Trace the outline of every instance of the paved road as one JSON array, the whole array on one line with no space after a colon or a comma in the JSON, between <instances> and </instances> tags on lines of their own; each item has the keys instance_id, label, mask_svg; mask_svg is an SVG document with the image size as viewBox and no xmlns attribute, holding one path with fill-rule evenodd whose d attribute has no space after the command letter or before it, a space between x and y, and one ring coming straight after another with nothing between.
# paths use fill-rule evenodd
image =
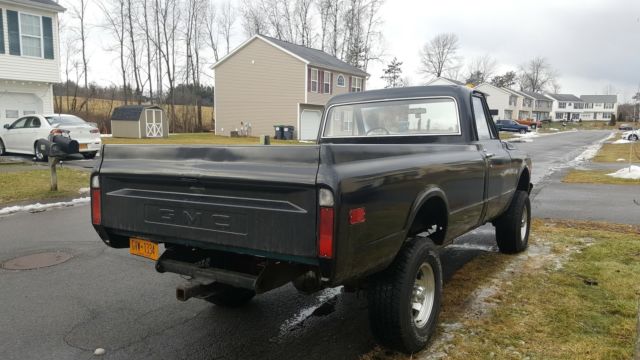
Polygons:
<instances>
[{"instance_id":1,"label":"paved road","mask_svg":"<svg viewBox=\"0 0 640 360\"><path fill-rule=\"evenodd\" d=\"M324 359L329 358L354 359L373 348L374 343L369 332L365 298L360 294L342 294L330 289L314 296L301 296L290 285L260 296L243 309L221 309L197 300L181 303L174 299L175 286L183 280L177 275L155 273L152 262L128 255L126 250L113 250L103 245L89 224L89 207L85 205L36 213L20 213L0 218L0 263L19 256L48 251L61 251L74 255L69 261L55 266L36 270L12 271L0 270L0 347L3 359L51 358L88 359L97 347L106 348L106 359L144 358L157 359L187 358L192 359L285 359L289 358ZM606 132L581 132L542 137L518 145L532 154L534 159L533 180L540 185L550 178L545 176L549 168L558 168L581 153L587 145L606 137ZM493 230L489 225L455 241L456 245L443 252L446 278L479 253L494 250ZM311 313L322 302L329 311Z\"/></svg>"}]
</instances>

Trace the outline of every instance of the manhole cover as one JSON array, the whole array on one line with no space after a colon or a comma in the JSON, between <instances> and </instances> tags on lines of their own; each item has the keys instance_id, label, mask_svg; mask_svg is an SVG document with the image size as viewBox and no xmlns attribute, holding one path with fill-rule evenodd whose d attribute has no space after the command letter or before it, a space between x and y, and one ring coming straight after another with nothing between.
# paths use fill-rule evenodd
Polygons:
<instances>
[{"instance_id":1,"label":"manhole cover","mask_svg":"<svg viewBox=\"0 0 640 360\"><path fill-rule=\"evenodd\" d=\"M26 270L35 269L57 265L65 262L72 258L72 255L64 252L45 252L43 253L33 254L12 259L7 261L2 264L2 268L9 270Z\"/></svg>"}]
</instances>

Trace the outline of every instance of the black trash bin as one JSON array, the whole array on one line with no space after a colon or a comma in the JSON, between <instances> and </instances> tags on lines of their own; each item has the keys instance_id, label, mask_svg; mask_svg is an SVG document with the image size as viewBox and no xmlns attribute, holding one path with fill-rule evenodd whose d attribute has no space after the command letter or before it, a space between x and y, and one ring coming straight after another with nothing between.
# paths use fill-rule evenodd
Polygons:
<instances>
[{"instance_id":1,"label":"black trash bin","mask_svg":"<svg viewBox=\"0 0 640 360\"><path fill-rule=\"evenodd\" d=\"M274 125L275 134L274 135L274 139L284 139L284 126L282 125Z\"/></svg>"},{"instance_id":2,"label":"black trash bin","mask_svg":"<svg viewBox=\"0 0 640 360\"><path fill-rule=\"evenodd\" d=\"M286 140L293 140L294 126L283 126L283 138Z\"/></svg>"}]
</instances>

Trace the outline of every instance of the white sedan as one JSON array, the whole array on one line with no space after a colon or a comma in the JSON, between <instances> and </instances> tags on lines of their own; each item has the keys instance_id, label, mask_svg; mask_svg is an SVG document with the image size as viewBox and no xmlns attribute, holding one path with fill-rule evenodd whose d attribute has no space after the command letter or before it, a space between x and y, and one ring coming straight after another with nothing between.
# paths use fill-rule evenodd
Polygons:
<instances>
[{"instance_id":1,"label":"white sedan","mask_svg":"<svg viewBox=\"0 0 640 360\"><path fill-rule=\"evenodd\" d=\"M79 151L85 158L90 159L95 157L101 146L100 132L96 127L86 122L77 116L65 114L54 114L52 115L29 115L21 117L12 123L4 125L4 128L0 129L0 155L7 153L14 153L34 155L38 161L45 161L47 156L38 145L38 140L48 138L49 134L58 135L68 134L71 139L76 140L79 144Z\"/></svg>"},{"instance_id":2,"label":"white sedan","mask_svg":"<svg viewBox=\"0 0 640 360\"><path fill-rule=\"evenodd\" d=\"M622 134L622 139L627 140L633 141L637 141L640 137L640 130L634 130L632 131L627 131Z\"/></svg>"}]
</instances>

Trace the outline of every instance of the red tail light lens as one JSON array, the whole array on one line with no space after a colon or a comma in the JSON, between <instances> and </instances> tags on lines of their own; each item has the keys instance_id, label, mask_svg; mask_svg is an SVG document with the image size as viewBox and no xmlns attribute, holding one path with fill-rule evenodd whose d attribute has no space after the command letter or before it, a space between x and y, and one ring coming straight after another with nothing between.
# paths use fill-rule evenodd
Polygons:
<instances>
[{"instance_id":1,"label":"red tail light lens","mask_svg":"<svg viewBox=\"0 0 640 360\"><path fill-rule=\"evenodd\" d=\"M320 210L319 238L319 257L330 259L333 257L334 247L334 209L330 207L321 207Z\"/></svg>"},{"instance_id":2,"label":"red tail light lens","mask_svg":"<svg viewBox=\"0 0 640 360\"><path fill-rule=\"evenodd\" d=\"M100 188L91 188L91 208L92 224L97 225L101 225L101 195Z\"/></svg>"},{"instance_id":3,"label":"red tail light lens","mask_svg":"<svg viewBox=\"0 0 640 360\"><path fill-rule=\"evenodd\" d=\"M91 135L92 134L98 134L100 133L99 129L94 129L96 128L90 130Z\"/></svg>"}]
</instances>

